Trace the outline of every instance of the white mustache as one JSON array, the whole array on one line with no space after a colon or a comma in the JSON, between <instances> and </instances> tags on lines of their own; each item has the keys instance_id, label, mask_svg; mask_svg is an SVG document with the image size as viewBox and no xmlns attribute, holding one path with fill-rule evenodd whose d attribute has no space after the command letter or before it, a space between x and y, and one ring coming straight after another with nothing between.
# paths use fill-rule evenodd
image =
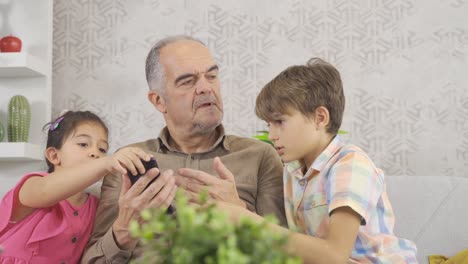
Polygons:
<instances>
[{"instance_id":1,"label":"white mustache","mask_svg":"<svg viewBox=\"0 0 468 264\"><path fill-rule=\"evenodd\" d=\"M209 103L218 106L216 98L210 97L199 97L198 99L197 97L194 103L194 109L198 109L201 106Z\"/></svg>"}]
</instances>

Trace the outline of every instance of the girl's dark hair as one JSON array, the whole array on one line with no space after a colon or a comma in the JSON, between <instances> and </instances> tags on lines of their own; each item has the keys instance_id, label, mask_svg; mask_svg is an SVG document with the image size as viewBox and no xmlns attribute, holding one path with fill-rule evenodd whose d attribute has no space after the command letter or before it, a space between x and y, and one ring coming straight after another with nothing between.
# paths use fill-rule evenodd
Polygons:
<instances>
[{"instance_id":1,"label":"girl's dark hair","mask_svg":"<svg viewBox=\"0 0 468 264\"><path fill-rule=\"evenodd\" d=\"M93 113L89 111L68 111L51 122L46 124L43 128L48 130L47 144L45 148L53 147L60 150L64 142L76 129L80 125L88 122L100 124L104 129L108 136L108 129L102 119ZM55 170L54 166L46 157L46 161L48 166L48 172L51 173Z\"/></svg>"}]
</instances>

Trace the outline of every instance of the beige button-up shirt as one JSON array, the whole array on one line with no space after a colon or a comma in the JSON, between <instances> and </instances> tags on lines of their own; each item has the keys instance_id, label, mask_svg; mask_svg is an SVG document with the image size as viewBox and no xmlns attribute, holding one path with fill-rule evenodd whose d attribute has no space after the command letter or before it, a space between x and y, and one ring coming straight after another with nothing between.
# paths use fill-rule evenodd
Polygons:
<instances>
[{"instance_id":1,"label":"beige button-up shirt","mask_svg":"<svg viewBox=\"0 0 468 264\"><path fill-rule=\"evenodd\" d=\"M260 215L272 214L277 217L281 225L286 226L286 221L284 207L282 171L283 167L279 157L271 146L258 140L229 135L225 135L223 126L221 125L217 128L220 135L217 141L207 152L186 154L175 149L170 145L170 137L167 127L162 130L158 138L129 145L139 147L154 155L162 172L168 169L176 170L180 168L189 168L203 171L218 177L213 167L213 159L218 156L226 167L232 172L235 178L237 190L240 197L246 204L248 209ZM108 175L104 179L101 189L101 198L96 215L95 225L92 236L82 258L81 263L127 263L132 256L132 252L123 250L118 247L113 236L112 225L118 215L118 202L121 186L121 175Z\"/></svg>"}]
</instances>

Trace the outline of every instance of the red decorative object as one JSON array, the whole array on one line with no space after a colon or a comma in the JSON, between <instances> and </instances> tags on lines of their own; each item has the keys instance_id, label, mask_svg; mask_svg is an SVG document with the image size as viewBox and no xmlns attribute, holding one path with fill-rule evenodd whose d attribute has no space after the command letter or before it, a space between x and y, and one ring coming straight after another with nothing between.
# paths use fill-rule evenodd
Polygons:
<instances>
[{"instance_id":1,"label":"red decorative object","mask_svg":"<svg viewBox=\"0 0 468 264\"><path fill-rule=\"evenodd\" d=\"M11 35L9 36L3 37L0 41L0 51L3 52L20 52L21 50L22 44L21 40L17 37Z\"/></svg>"}]
</instances>

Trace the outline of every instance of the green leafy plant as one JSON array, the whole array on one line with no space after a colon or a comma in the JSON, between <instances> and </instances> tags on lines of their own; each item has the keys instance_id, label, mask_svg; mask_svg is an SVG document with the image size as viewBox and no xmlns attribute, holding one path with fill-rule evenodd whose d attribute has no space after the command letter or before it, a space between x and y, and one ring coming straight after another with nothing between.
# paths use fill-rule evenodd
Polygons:
<instances>
[{"instance_id":1,"label":"green leafy plant","mask_svg":"<svg viewBox=\"0 0 468 264\"><path fill-rule=\"evenodd\" d=\"M257 139L267 143L273 146L274 146L273 142L269 139L269 132L267 131L262 130L260 131L256 131L257 133L257 135L252 136Z\"/></svg>"},{"instance_id":2,"label":"green leafy plant","mask_svg":"<svg viewBox=\"0 0 468 264\"><path fill-rule=\"evenodd\" d=\"M257 135L255 135L252 137L267 143L273 146L274 146L273 142L269 139L269 132L264 130L259 130L261 131L256 131L257 133ZM348 134L348 132L344 130L339 130L337 134Z\"/></svg>"},{"instance_id":3,"label":"green leafy plant","mask_svg":"<svg viewBox=\"0 0 468 264\"><path fill-rule=\"evenodd\" d=\"M202 206L190 206L187 198L178 192L176 199L177 217L166 214L163 210L156 209L143 211L141 215L144 220L143 225L133 221L130 226L130 230L135 237L140 238L143 244L143 256L137 259L134 263L163 263L174 264L197 263L218 264L282 263L293 264L302 263L299 258L289 256L282 250L287 240L285 236L271 232L267 227L268 221L276 221L271 217L259 224L249 219L242 219L236 224L230 221L225 213L219 210L215 205L206 203L206 194L201 195Z\"/></svg>"}]
</instances>

